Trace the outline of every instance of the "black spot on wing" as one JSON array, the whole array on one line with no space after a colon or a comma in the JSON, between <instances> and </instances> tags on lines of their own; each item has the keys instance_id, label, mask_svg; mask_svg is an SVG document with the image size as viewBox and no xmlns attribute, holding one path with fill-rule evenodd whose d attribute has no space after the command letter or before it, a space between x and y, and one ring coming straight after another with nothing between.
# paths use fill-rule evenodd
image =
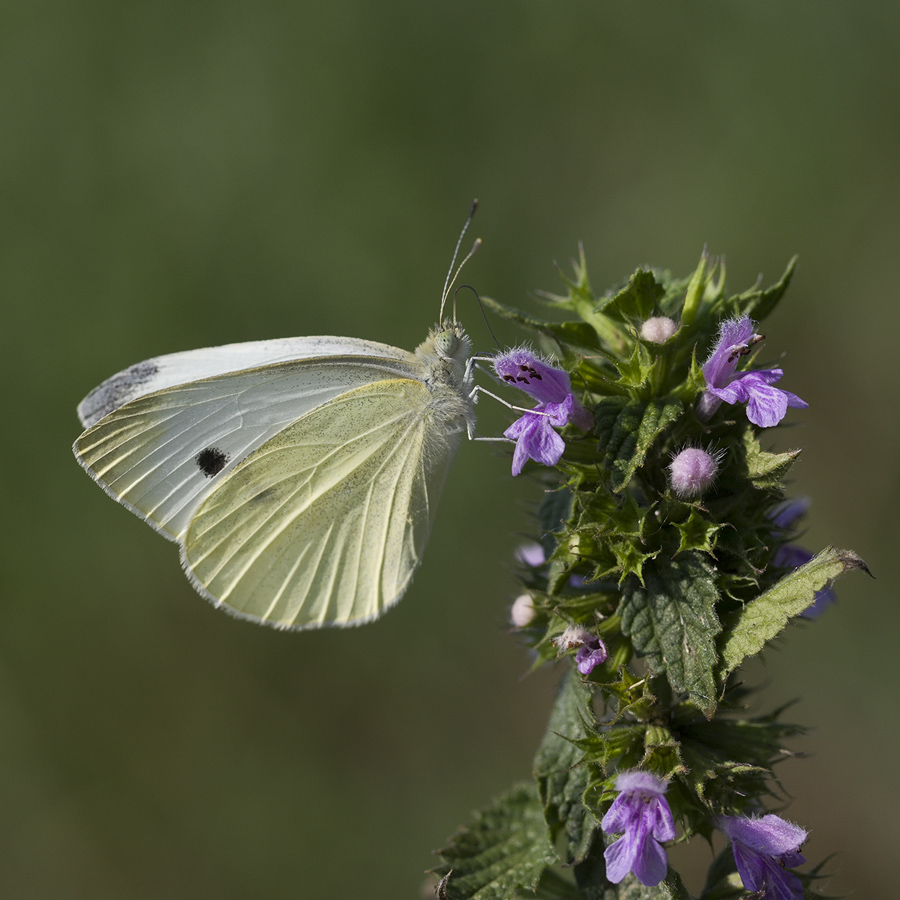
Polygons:
<instances>
[{"instance_id":1,"label":"black spot on wing","mask_svg":"<svg viewBox=\"0 0 900 900\"><path fill-rule=\"evenodd\" d=\"M203 474L208 477L212 477L219 473L225 466L228 460L228 456L221 449L214 447L208 447L201 451L195 458L198 467Z\"/></svg>"},{"instance_id":2,"label":"black spot on wing","mask_svg":"<svg viewBox=\"0 0 900 900\"><path fill-rule=\"evenodd\" d=\"M154 361L149 360L132 366L128 369L108 379L96 388L84 399L79 407L79 414L86 427L91 426L129 401L140 386L144 384L156 375L158 367Z\"/></svg>"}]
</instances>

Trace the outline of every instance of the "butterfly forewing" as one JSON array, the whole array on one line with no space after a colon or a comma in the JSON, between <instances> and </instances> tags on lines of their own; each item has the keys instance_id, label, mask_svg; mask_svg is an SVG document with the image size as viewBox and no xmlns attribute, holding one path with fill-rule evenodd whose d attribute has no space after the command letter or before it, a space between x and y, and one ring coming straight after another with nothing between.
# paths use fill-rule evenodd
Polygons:
<instances>
[{"instance_id":1,"label":"butterfly forewing","mask_svg":"<svg viewBox=\"0 0 900 900\"><path fill-rule=\"evenodd\" d=\"M385 379L356 388L316 407L261 446L229 473L195 511L183 544L183 564L201 592L240 615L288 628L359 624L377 616L401 597L424 550L437 500L462 431L424 448L434 399L428 388L418 379Z\"/></svg>"},{"instance_id":2,"label":"butterfly forewing","mask_svg":"<svg viewBox=\"0 0 900 900\"><path fill-rule=\"evenodd\" d=\"M354 338L322 336L253 341L173 353L149 359L128 368L109 378L87 395L78 407L78 415L85 427L89 428L125 404L146 395L179 386L232 373L313 358L359 356L408 363L412 355L406 351L386 344Z\"/></svg>"},{"instance_id":3,"label":"butterfly forewing","mask_svg":"<svg viewBox=\"0 0 900 900\"><path fill-rule=\"evenodd\" d=\"M213 377L138 396L113 410L86 431L75 444L76 456L93 477L112 495L171 539L181 539L195 510L237 464L300 416L356 387L394 376L417 377L421 368L410 353L404 361L397 350L394 359L348 355L290 361Z\"/></svg>"}]
</instances>

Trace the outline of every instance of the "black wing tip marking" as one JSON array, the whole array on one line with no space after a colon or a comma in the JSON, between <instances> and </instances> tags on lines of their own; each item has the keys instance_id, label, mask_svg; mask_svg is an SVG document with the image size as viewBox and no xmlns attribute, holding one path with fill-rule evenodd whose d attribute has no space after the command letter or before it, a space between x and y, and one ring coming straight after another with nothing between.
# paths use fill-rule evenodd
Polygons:
<instances>
[{"instance_id":1,"label":"black wing tip marking","mask_svg":"<svg viewBox=\"0 0 900 900\"><path fill-rule=\"evenodd\" d=\"M78 407L79 417L86 428L93 425L126 403L134 394L137 389L152 379L158 373L158 364L151 359L134 365L106 380L87 395Z\"/></svg>"}]
</instances>

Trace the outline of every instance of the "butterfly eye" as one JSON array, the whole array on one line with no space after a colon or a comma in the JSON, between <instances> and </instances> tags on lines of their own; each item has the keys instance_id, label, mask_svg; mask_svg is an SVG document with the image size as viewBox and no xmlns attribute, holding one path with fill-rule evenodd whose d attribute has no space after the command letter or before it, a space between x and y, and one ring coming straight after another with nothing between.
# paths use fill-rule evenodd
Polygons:
<instances>
[{"instance_id":1,"label":"butterfly eye","mask_svg":"<svg viewBox=\"0 0 900 900\"><path fill-rule=\"evenodd\" d=\"M451 331L443 331L435 336L435 345L438 352L443 358L453 358L460 346L460 341L458 336Z\"/></svg>"}]
</instances>

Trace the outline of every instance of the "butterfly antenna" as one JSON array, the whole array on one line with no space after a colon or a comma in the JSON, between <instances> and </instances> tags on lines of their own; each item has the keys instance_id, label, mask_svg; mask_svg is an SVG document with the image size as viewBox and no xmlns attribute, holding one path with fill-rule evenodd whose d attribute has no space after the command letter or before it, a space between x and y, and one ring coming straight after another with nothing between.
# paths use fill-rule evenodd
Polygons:
<instances>
[{"instance_id":1,"label":"butterfly antenna","mask_svg":"<svg viewBox=\"0 0 900 900\"><path fill-rule=\"evenodd\" d=\"M493 330L488 319L484 305L480 296L476 290L471 285L465 284L459 286L454 293L454 319L455 317L455 312L456 296L461 290L466 289L471 290L477 301L484 320L488 330L492 338L498 349L502 351L502 347Z\"/></svg>"},{"instance_id":2,"label":"butterfly antenna","mask_svg":"<svg viewBox=\"0 0 900 900\"><path fill-rule=\"evenodd\" d=\"M443 311L451 289L462 268L480 247L482 243L480 238L476 239L472 248L454 273L454 268L462 242L478 207L478 200L474 199L469 214L460 234L445 282L440 309L439 321L443 321Z\"/></svg>"}]
</instances>

